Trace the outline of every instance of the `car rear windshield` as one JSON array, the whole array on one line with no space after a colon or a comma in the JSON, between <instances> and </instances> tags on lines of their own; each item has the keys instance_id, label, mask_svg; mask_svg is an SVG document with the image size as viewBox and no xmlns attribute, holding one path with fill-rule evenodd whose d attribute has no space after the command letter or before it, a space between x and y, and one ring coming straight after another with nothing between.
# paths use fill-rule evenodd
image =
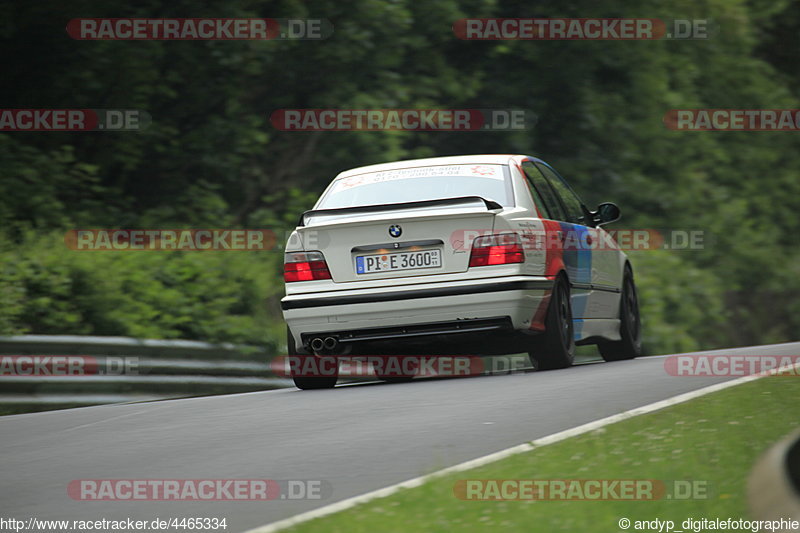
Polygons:
<instances>
[{"instance_id":1,"label":"car rear windshield","mask_svg":"<svg viewBox=\"0 0 800 533\"><path fill-rule=\"evenodd\" d=\"M472 165L452 165L409 168L354 175L336 180L323 196L316 209L326 209L408 202L471 196L479 196L488 200L493 200L503 206L513 206L513 197L507 166L495 164L474 164Z\"/></svg>"}]
</instances>

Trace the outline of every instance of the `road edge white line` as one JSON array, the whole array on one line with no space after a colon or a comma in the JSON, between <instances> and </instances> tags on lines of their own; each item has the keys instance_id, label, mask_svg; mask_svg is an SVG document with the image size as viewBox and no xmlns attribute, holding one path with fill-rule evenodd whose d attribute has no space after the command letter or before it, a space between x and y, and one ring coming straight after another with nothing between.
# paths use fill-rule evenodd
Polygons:
<instances>
[{"instance_id":1,"label":"road edge white line","mask_svg":"<svg viewBox=\"0 0 800 533\"><path fill-rule=\"evenodd\" d=\"M243 533L273 533L314 519L323 517L352 508L360 504L392 495L403 489L418 487L426 482L449 474L479 467L515 455L534 450L535 448L559 442L631 418L656 411L706 395L765 377L765 374L754 374L715 384L603 418L524 443L442 469L437 471L346 499L281 520L248 530ZM789 367L782 367L771 371L769 375L784 371L789 368L798 369L800 363Z\"/></svg>"}]
</instances>

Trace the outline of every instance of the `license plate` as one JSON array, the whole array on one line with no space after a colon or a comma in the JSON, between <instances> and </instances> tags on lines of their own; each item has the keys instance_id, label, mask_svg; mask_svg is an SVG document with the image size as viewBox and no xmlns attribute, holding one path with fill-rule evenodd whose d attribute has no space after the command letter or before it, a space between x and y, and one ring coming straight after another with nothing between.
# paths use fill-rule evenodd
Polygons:
<instances>
[{"instance_id":1,"label":"license plate","mask_svg":"<svg viewBox=\"0 0 800 533\"><path fill-rule=\"evenodd\" d=\"M436 268L441 267L441 250L436 249L422 251L404 252L358 256L356 258L356 274L365 274L381 272L388 272L429 268Z\"/></svg>"}]
</instances>

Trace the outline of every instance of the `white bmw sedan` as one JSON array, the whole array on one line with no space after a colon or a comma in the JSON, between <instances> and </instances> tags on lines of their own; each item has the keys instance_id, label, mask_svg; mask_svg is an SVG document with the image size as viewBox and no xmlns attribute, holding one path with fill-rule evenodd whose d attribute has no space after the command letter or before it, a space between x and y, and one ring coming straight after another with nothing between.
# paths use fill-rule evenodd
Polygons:
<instances>
[{"instance_id":1,"label":"white bmw sedan","mask_svg":"<svg viewBox=\"0 0 800 533\"><path fill-rule=\"evenodd\" d=\"M456 354L493 355L527 352L537 370L563 368L572 365L576 344L597 344L605 360L630 359L640 354L640 319L632 268L625 254L601 226L619 219L619 208L607 202L589 211L562 177L552 167L537 158L521 155L474 155L403 161L362 167L342 172L330 183L312 210L303 213L286 246L284 273L286 292L281 304L288 327L288 354L305 358L350 354ZM301 389L333 387L338 376L294 376L295 384Z\"/></svg>"}]
</instances>

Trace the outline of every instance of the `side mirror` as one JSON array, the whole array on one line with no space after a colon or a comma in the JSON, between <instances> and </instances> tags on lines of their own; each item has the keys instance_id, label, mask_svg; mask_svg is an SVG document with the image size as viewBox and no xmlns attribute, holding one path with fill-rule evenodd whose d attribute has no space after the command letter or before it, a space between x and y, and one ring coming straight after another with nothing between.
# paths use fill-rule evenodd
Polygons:
<instances>
[{"instance_id":1,"label":"side mirror","mask_svg":"<svg viewBox=\"0 0 800 533\"><path fill-rule=\"evenodd\" d=\"M608 202L600 203L597 209L593 214L595 223L598 226L616 221L620 218L620 209L614 203Z\"/></svg>"}]
</instances>

